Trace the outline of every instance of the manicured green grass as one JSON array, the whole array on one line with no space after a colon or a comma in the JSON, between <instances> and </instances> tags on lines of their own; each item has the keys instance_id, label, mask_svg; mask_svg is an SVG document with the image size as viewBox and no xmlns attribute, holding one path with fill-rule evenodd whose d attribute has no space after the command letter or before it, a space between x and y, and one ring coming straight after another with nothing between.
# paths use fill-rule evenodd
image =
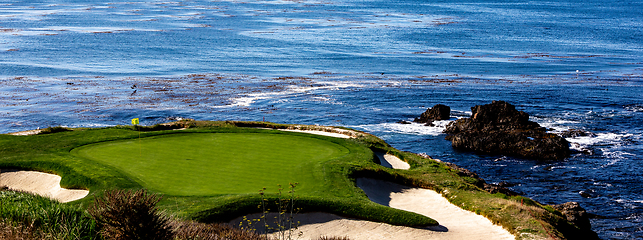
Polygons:
<instances>
[{"instance_id":1,"label":"manicured green grass","mask_svg":"<svg viewBox=\"0 0 643 240\"><path fill-rule=\"evenodd\" d=\"M257 191L265 186L268 207L274 209L278 198L277 185L287 188L289 182L296 181L300 183L296 190L297 206L302 212L321 211L343 216L407 226L422 226L438 224L428 217L375 204L355 185L355 178L362 177L378 178L410 186L429 188L442 193L452 203L485 216L521 238L548 238L551 234L560 238L577 235L577 229L561 216L560 212L552 211L535 201L519 196L512 197L501 194L490 194L477 186L479 182L439 162L393 148L377 137L367 134L356 134L354 139L342 139L301 133L285 132L257 128L284 129L294 125L259 122L234 122L182 121L170 126L160 125L149 127L116 127L96 129L78 129L33 136L18 136L0 135L0 168L20 168L54 173L62 176L62 187L90 189L90 196L68 204L84 208L107 189L147 189L164 195L159 207L176 217L208 222L225 222L244 214L261 212L257 207L262 201ZM388 152L411 164L411 170L388 169L377 164L372 150ZM167 129L186 127L182 132ZM315 126L296 126L306 129L315 129Z\"/></svg>"},{"instance_id":2,"label":"manicured green grass","mask_svg":"<svg viewBox=\"0 0 643 240\"><path fill-rule=\"evenodd\" d=\"M255 127L285 128L290 125L243 122L211 122L192 121L178 123L182 127L190 127L182 131L172 131L170 127L163 126L141 127L116 127L97 129L81 129L34 136L18 136L0 135L0 167L20 168L53 173L62 176L61 186L68 188L83 188L91 190L89 196L70 204L86 207L91 204L94 198L102 195L104 190L149 188L151 192L164 194L159 206L178 218L194 219L206 222L228 221L243 214L261 212L257 207L261 201L259 190L266 187L265 197L270 205L278 199L278 184L288 192L288 182L295 181L299 182L295 193L300 211L324 211L344 216L391 223L396 225L419 226L436 225L436 221L428 217L375 204L356 186L351 174L364 166L381 167L373 161L374 154L369 147L387 145L382 141L374 137L367 139L344 139L300 133L261 129ZM282 163L265 165L245 163L239 172L226 176L229 171L219 171L223 176L210 175L216 168L205 168L203 164L210 164L207 156L216 152L229 156L246 154L245 159L259 159L267 157ZM199 145L204 142L215 140L217 136L227 138L229 147L215 148ZM249 142L265 144L263 152L258 146L249 147ZM201 161L201 164L183 164L191 161ZM164 156L154 160L153 155ZM140 161L142 157L151 158L145 161ZM252 136L262 139L249 140ZM250 157L251 152L259 153ZM178 152L170 150L180 148ZM169 171L178 171L174 175Z\"/></svg>"},{"instance_id":3,"label":"manicured green grass","mask_svg":"<svg viewBox=\"0 0 643 240\"><path fill-rule=\"evenodd\" d=\"M264 187L287 186L291 183L298 182L297 192L303 194L324 186L324 181L314 171L315 165L349 154L349 149L338 144L315 138L285 134L255 133L192 133L190 134L175 134L137 139L107 142L89 145L74 149L73 153L117 168L139 182L144 187L160 193L178 196L198 196L222 194L256 193Z\"/></svg>"}]
</instances>

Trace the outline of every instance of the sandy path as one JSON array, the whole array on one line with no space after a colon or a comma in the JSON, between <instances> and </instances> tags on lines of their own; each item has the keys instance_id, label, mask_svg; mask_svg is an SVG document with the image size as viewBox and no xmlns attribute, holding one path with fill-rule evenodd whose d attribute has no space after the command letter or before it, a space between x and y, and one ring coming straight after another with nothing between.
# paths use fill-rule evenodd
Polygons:
<instances>
[{"instance_id":1,"label":"sandy path","mask_svg":"<svg viewBox=\"0 0 643 240\"><path fill-rule=\"evenodd\" d=\"M10 189L28 192L36 194L63 202L68 202L80 199L88 195L89 191L85 190L65 189L60 186L61 177L57 175L33 171L10 170L6 169L4 170L0 170L0 187L6 186Z\"/></svg>"},{"instance_id":2,"label":"sandy path","mask_svg":"<svg viewBox=\"0 0 643 240\"><path fill-rule=\"evenodd\" d=\"M384 181L365 178L357 179L357 184L367 195L374 202L391 207L414 212L431 217L439 222L440 226L424 228L413 228L353 219L349 219L326 213L316 213L296 214L294 222L300 221L300 226L293 234L301 233L301 237L293 239L316 239L321 236L345 236L353 240L394 240L435 239L452 240L469 239L473 240L516 239L510 233L501 227L493 224L487 219L472 212L466 211L450 203L441 195L434 191L426 189L412 188ZM247 219L260 219L260 214L249 215ZM231 224L238 225L241 221L241 217L230 222ZM274 214L267 217L269 221L274 219Z\"/></svg>"}]
</instances>

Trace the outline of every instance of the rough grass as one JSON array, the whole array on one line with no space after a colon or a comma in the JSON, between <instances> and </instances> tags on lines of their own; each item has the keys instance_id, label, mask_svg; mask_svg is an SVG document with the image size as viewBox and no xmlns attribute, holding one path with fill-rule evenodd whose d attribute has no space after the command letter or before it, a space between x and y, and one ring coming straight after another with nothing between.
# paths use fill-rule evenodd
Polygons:
<instances>
[{"instance_id":1,"label":"rough grass","mask_svg":"<svg viewBox=\"0 0 643 240\"><path fill-rule=\"evenodd\" d=\"M96 225L81 207L61 203L42 197L20 192L2 190L0 193L0 218L1 239L54 239L58 240L85 239L98 239Z\"/></svg>"},{"instance_id":2,"label":"rough grass","mask_svg":"<svg viewBox=\"0 0 643 240\"><path fill-rule=\"evenodd\" d=\"M142 191L123 191L119 190L109 191L90 208L91 216L81 209L62 204L55 201L26 193L3 190L0 194L0 225L0 239L27 240L53 239L58 240L107 239L117 239L130 240L141 239L212 240L228 239L241 240L273 240L266 236L232 227L226 224L208 224L191 221L171 220L163 213L157 210L156 203L160 196ZM348 238L326 238L335 239L348 240Z\"/></svg>"},{"instance_id":3,"label":"rough grass","mask_svg":"<svg viewBox=\"0 0 643 240\"><path fill-rule=\"evenodd\" d=\"M297 133L287 133L251 128L241 128L237 126L251 127L290 128L292 125L250 122L227 122L183 121L172 125L146 127L138 132L131 127L118 127L102 129L80 129L52 134L29 136L16 136L0 135L0 167L9 166L55 173L63 176L62 186L91 189L90 197L70 204L85 207L103 190L115 188L124 189L142 189L146 184L118 167L70 153L72 149L87 145L113 141L138 141L139 132L143 139L158 136L186 133L233 133L237 134L264 133L313 138L339 144L350 150L350 157L336 159L316 164L313 171L325 185L319 192L307 192L302 189L302 195L298 203L306 211L324 211L340 215L390 223L398 225L419 226L435 223L429 218L378 205L369 201L360 189L355 186L354 179L358 177L372 177L412 186L433 189L440 192L454 204L483 215L502 226L520 238L561 238L572 237L576 228L555 212L549 211L543 205L524 197L509 197L502 194L489 194L475 185L477 180L459 176L457 171L441 163L413 154L396 150L377 137L363 133L355 134L357 138L348 140ZM220 194L187 196L166 194L158 206L177 217L197 220L203 222L221 222L243 214L261 212L257 208L260 199L257 193L242 194ZM372 149L393 154L412 165L410 170L398 170L385 168L376 164ZM182 131L153 131L160 129L172 129L189 127ZM267 193L276 192L276 186L267 185ZM269 195L268 199L274 199L276 195ZM260 172L250 176L261 176Z\"/></svg>"}]
</instances>

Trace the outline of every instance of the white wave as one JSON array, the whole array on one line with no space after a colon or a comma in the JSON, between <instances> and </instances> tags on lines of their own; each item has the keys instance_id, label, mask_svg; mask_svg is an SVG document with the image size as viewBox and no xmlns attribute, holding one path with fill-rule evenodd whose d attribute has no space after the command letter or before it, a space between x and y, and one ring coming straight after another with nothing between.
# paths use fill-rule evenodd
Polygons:
<instances>
[{"instance_id":1,"label":"white wave","mask_svg":"<svg viewBox=\"0 0 643 240\"><path fill-rule=\"evenodd\" d=\"M623 139L629 137L633 136L633 134L628 134L606 133L597 133L596 136L582 136L578 137L566 138L571 144L572 149L579 150L585 149L592 146L603 145L617 145L621 143Z\"/></svg>"},{"instance_id":2,"label":"white wave","mask_svg":"<svg viewBox=\"0 0 643 240\"><path fill-rule=\"evenodd\" d=\"M248 107L258 100L273 99L278 99L283 100L285 96L291 96L300 94L304 94L320 90L335 90L352 87L361 87L361 85L353 83L333 82L316 82L317 84L309 86L289 86L284 90L275 92L253 93L231 99L232 104L216 106L212 106L212 108L244 107ZM344 104L340 102L333 101L328 103L339 105ZM322 98L323 99L328 99L330 98L319 97L320 99L312 99L320 102Z\"/></svg>"},{"instance_id":3,"label":"white wave","mask_svg":"<svg viewBox=\"0 0 643 240\"><path fill-rule=\"evenodd\" d=\"M461 111L452 109L451 112L451 116L454 117L459 118L470 117L472 116L472 112L470 111Z\"/></svg>"},{"instance_id":4,"label":"white wave","mask_svg":"<svg viewBox=\"0 0 643 240\"><path fill-rule=\"evenodd\" d=\"M532 116L531 115L529 121L533 121L538 123L539 125L548 129L553 129L554 132L561 132L566 131L571 129L573 128L569 125L574 125L580 123L581 122L576 121L558 118L540 118Z\"/></svg>"},{"instance_id":5,"label":"white wave","mask_svg":"<svg viewBox=\"0 0 643 240\"><path fill-rule=\"evenodd\" d=\"M643 112L643 105L628 105L630 106L626 106L625 109L629 111L636 112Z\"/></svg>"},{"instance_id":6,"label":"white wave","mask_svg":"<svg viewBox=\"0 0 643 240\"><path fill-rule=\"evenodd\" d=\"M416 123L407 124L393 123L384 123L367 125L363 125L351 126L353 128L363 129L369 132L385 132L406 134L417 135L428 135L435 136L440 135L444 131L446 126L452 120L444 120L442 121L435 121L434 124L436 126L424 126L424 124Z\"/></svg>"},{"instance_id":7,"label":"white wave","mask_svg":"<svg viewBox=\"0 0 643 240\"><path fill-rule=\"evenodd\" d=\"M112 33L117 32L140 31L153 31L155 30L143 29L126 28L116 27L83 27L61 26L52 26L45 28L30 28L29 31L33 31L38 33L45 32L55 33L64 32L68 31L78 33Z\"/></svg>"},{"instance_id":8,"label":"white wave","mask_svg":"<svg viewBox=\"0 0 643 240\"><path fill-rule=\"evenodd\" d=\"M613 200L619 203L643 203L643 200L636 200L620 199L615 199L617 200Z\"/></svg>"},{"instance_id":9,"label":"white wave","mask_svg":"<svg viewBox=\"0 0 643 240\"><path fill-rule=\"evenodd\" d=\"M606 162L605 164L601 165L601 168L609 167L618 163L625 159L632 159L637 154L634 154L622 151L617 151L603 150L603 152L602 157L603 155Z\"/></svg>"}]
</instances>

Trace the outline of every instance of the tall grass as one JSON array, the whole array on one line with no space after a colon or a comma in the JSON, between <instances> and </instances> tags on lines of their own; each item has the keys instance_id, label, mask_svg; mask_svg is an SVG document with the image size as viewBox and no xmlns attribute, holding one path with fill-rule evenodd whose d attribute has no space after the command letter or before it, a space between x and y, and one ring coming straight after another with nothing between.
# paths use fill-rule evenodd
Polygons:
<instances>
[{"instance_id":1,"label":"tall grass","mask_svg":"<svg viewBox=\"0 0 643 240\"><path fill-rule=\"evenodd\" d=\"M15 237L20 236L30 239L81 240L99 239L97 236L97 228L95 223L89 217L84 210L76 206L61 203L42 197L20 192L2 190L0 193L0 214L3 225L3 233L9 233Z\"/></svg>"}]
</instances>

